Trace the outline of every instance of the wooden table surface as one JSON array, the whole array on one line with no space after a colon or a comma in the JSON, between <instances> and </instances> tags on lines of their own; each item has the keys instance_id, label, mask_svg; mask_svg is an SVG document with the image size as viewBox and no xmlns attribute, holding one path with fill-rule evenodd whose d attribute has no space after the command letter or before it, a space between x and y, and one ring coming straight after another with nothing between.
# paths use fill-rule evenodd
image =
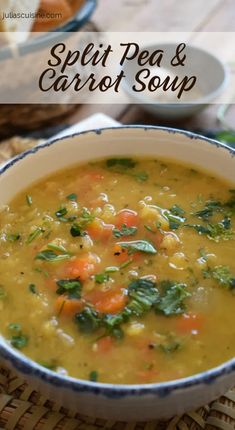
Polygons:
<instances>
[{"instance_id":1,"label":"wooden table surface","mask_svg":"<svg viewBox=\"0 0 235 430\"><path fill-rule=\"evenodd\" d=\"M92 18L92 20L99 29L106 31L207 31L235 31L235 0L120 0L98 0L98 6ZM211 105L202 112L191 118L179 121L173 121L161 120L156 117L144 112L139 105L82 105L70 119L69 123L74 123L85 118L90 115L97 112L102 112L107 114L125 124L137 123L157 125L165 125L192 130L211 129L219 128L216 119L216 113L219 105ZM230 121L233 121L235 114L235 105L233 105L229 113Z\"/></svg>"}]
</instances>

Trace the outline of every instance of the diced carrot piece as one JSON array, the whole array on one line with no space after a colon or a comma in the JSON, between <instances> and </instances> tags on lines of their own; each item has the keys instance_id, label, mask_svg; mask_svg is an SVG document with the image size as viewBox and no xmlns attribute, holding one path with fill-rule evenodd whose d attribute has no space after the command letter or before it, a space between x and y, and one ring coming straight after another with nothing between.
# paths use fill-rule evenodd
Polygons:
<instances>
[{"instance_id":1,"label":"diced carrot piece","mask_svg":"<svg viewBox=\"0 0 235 430\"><path fill-rule=\"evenodd\" d=\"M83 281L87 280L92 275L96 272L98 263L99 263L98 259L94 254L90 253L82 257L79 257L72 261L68 263L65 267L64 271L66 275L70 278L78 278Z\"/></svg>"},{"instance_id":2,"label":"diced carrot piece","mask_svg":"<svg viewBox=\"0 0 235 430\"><path fill-rule=\"evenodd\" d=\"M101 172L96 170L92 170L92 171L85 173L85 178L86 178L90 181L98 182L104 179L104 174Z\"/></svg>"},{"instance_id":3,"label":"diced carrot piece","mask_svg":"<svg viewBox=\"0 0 235 430\"><path fill-rule=\"evenodd\" d=\"M125 290L119 287L114 290L102 291L93 291L90 293L86 294L84 298L88 301L93 304L97 311L106 314L113 314L117 313L122 310L125 306L127 301L127 296L126 298Z\"/></svg>"},{"instance_id":4,"label":"diced carrot piece","mask_svg":"<svg viewBox=\"0 0 235 430\"><path fill-rule=\"evenodd\" d=\"M50 290L55 293L58 287L56 283L56 279L47 278L46 280L45 278L45 284L47 289Z\"/></svg>"},{"instance_id":5,"label":"diced carrot piece","mask_svg":"<svg viewBox=\"0 0 235 430\"><path fill-rule=\"evenodd\" d=\"M127 227L130 227L137 226L139 221L139 217L137 213L137 212L127 209L122 209L117 215L117 220L116 225L119 229L120 228L124 225Z\"/></svg>"},{"instance_id":6,"label":"diced carrot piece","mask_svg":"<svg viewBox=\"0 0 235 430\"><path fill-rule=\"evenodd\" d=\"M128 250L121 247L121 245L117 244L116 243L113 249L113 254L115 258L119 263L120 264L124 263L129 260L137 261L143 258L143 254L140 252L134 252L134 253L129 255L128 252Z\"/></svg>"},{"instance_id":7,"label":"diced carrot piece","mask_svg":"<svg viewBox=\"0 0 235 430\"><path fill-rule=\"evenodd\" d=\"M112 235L112 231L114 227L112 224L105 224L103 221L96 219L87 227L86 232L87 230L87 232L93 240L101 240L105 241L109 239Z\"/></svg>"},{"instance_id":8,"label":"diced carrot piece","mask_svg":"<svg viewBox=\"0 0 235 430\"><path fill-rule=\"evenodd\" d=\"M128 255L128 251L127 249L123 249L119 244L115 244L114 248L113 249L113 254L115 258L120 264L125 262L133 256L131 256Z\"/></svg>"},{"instance_id":9,"label":"diced carrot piece","mask_svg":"<svg viewBox=\"0 0 235 430\"><path fill-rule=\"evenodd\" d=\"M176 319L176 330L182 334L186 334L192 332L197 332L201 330L204 324L204 319L202 315L200 314L190 313L186 313Z\"/></svg>"},{"instance_id":10,"label":"diced carrot piece","mask_svg":"<svg viewBox=\"0 0 235 430\"><path fill-rule=\"evenodd\" d=\"M98 348L98 352L107 353L105 352L110 352L114 344L114 339L110 336L106 336L101 338L97 341Z\"/></svg>"},{"instance_id":11,"label":"diced carrot piece","mask_svg":"<svg viewBox=\"0 0 235 430\"><path fill-rule=\"evenodd\" d=\"M158 249L160 246L163 240L164 236L161 232L157 230L156 233L152 233L150 232L146 234L148 235L146 235L156 247Z\"/></svg>"},{"instance_id":12,"label":"diced carrot piece","mask_svg":"<svg viewBox=\"0 0 235 430\"><path fill-rule=\"evenodd\" d=\"M126 304L126 297L123 292L111 292L111 291L106 293L102 299L95 304L95 308L100 312L106 314L115 314L122 310L125 306Z\"/></svg>"},{"instance_id":13,"label":"diced carrot piece","mask_svg":"<svg viewBox=\"0 0 235 430\"><path fill-rule=\"evenodd\" d=\"M142 383L154 382L154 380L156 377L156 371L153 369L148 369L146 370L142 370L137 372L137 376L138 376Z\"/></svg>"},{"instance_id":14,"label":"diced carrot piece","mask_svg":"<svg viewBox=\"0 0 235 430\"><path fill-rule=\"evenodd\" d=\"M65 294L58 296L55 302L55 311L57 315L68 316L72 316L79 312L83 309L84 305L84 304L81 300L77 299L69 299Z\"/></svg>"}]
</instances>

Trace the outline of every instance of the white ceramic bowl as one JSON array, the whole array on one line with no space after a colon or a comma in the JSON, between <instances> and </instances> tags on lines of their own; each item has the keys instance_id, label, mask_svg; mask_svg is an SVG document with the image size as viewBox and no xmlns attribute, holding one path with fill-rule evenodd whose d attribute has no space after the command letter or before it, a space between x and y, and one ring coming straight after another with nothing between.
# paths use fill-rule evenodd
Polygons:
<instances>
[{"instance_id":1,"label":"white ceramic bowl","mask_svg":"<svg viewBox=\"0 0 235 430\"><path fill-rule=\"evenodd\" d=\"M53 142L48 143L28 151L9 162L0 170L0 205L9 202L17 193L37 180L55 171L77 163L100 157L113 156L139 156L144 155L156 157L164 157L184 163L189 163L200 169L206 169L216 175L235 183L235 152L227 147L214 141L189 133L166 128L142 127L137 126L108 129L86 132ZM0 337L0 358L31 383L36 390L41 390L47 397L57 401L64 406L83 414L111 420L131 420L140 421L165 418L191 410L209 402L222 394L235 384L235 359L229 361L206 372L182 379L163 383L139 385L115 385L85 381L59 375L40 366L9 346L4 339Z\"/></svg>"},{"instance_id":2,"label":"white ceramic bowl","mask_svg":"<svg viewBox=\"0 0 235 430\"><path fill-rule=\"evenodd\" d=\"M228 84L228 72L227 68L222 61L211 53L198 47L187 44L185 51L180 55L187 54L184 67L170 67L171 60L175 54L177 43L157 43L151 45L142 47L151 53L156 50L163 49L164 51L163 61L161 63L161 67L155 70L156 74L161 76L161 70L164 68L174 74L182 77L195 75L198 78L195 86L199 92L198 97L193 96L193 89L186 94L192 95L192 100L178 103L172 100L166 98L164 104L162 98L160 103L157 98L158 89L155 96L148 96L147 91L141 92L134 92L132 88L134 81L134 77L139 69L141 68L135 60L125 62L123 68L126 78L123 82L123 88L131 98L133 102L140 104L147 111L163 119L176 119L176 120L194 115L205 108L219 96ZM148 79L143 82L147 83Z\"/></svg>"}]
</instances>

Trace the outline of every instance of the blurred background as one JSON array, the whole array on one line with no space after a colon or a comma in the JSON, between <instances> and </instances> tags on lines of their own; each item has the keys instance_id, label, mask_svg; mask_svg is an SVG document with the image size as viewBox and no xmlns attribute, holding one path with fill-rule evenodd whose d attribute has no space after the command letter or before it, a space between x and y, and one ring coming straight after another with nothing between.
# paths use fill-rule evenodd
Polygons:
<instances>
[{"instance_id":1,"label":"blurred background","mask_svg":"<svg viewBox=\"0 0 235 430\"><path fill-rule=\"evenodd\" d=\"M126 32L130 31L149 32L201 32L235 32L235 5L234 0L172 0L163 1L159 0L58 0L35 0L29 4L39 13L36 19L28 27L28 31L54 31L60 29L64 31L109 31ZM235 94L235 88L231 88L231 103L224 105L209 104L205 109L190 116L178 118L166 115L162 116L145 110L141 104L112 104L48 105L0 105L0 140L4 143L0 147L0 159L5 159L26 148L33 145L40 139L51 137L67 127L75 124L96 113L103 113L123 124L143 124L167 126L190 130L211 137L215 138L235 146L235 106L233 100L233 91ZM9 19L7 28L7 19L1 31L12 31L11 24L13 20ZM232 65L232 73L235 73L235 59ZM1 42L5 37L1 32Z\"/></svg>"}]
</instances>

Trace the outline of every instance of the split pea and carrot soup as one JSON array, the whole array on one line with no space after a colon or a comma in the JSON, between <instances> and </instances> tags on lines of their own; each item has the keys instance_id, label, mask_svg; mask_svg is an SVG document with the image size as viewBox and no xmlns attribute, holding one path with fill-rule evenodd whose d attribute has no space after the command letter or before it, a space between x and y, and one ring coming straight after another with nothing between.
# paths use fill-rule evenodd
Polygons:
<instances>
[{"instance_id":1,"label":"split pea and carrot soup","mask_svg":"<svg viewBox=\"0 0 235 430\"><path fill-rule=\"evenodd\" d=\"M235 276L234 241L235 189L227 183L206 173L170 161L141 158L112 158L86 163L55 174L33 185L0 210L0 330L5 339L14 347L43 366L61 374L93 381L122 384L148 383L172 380L195 374L220 364L235 356Z\"/></svg>"}]
</instances>

